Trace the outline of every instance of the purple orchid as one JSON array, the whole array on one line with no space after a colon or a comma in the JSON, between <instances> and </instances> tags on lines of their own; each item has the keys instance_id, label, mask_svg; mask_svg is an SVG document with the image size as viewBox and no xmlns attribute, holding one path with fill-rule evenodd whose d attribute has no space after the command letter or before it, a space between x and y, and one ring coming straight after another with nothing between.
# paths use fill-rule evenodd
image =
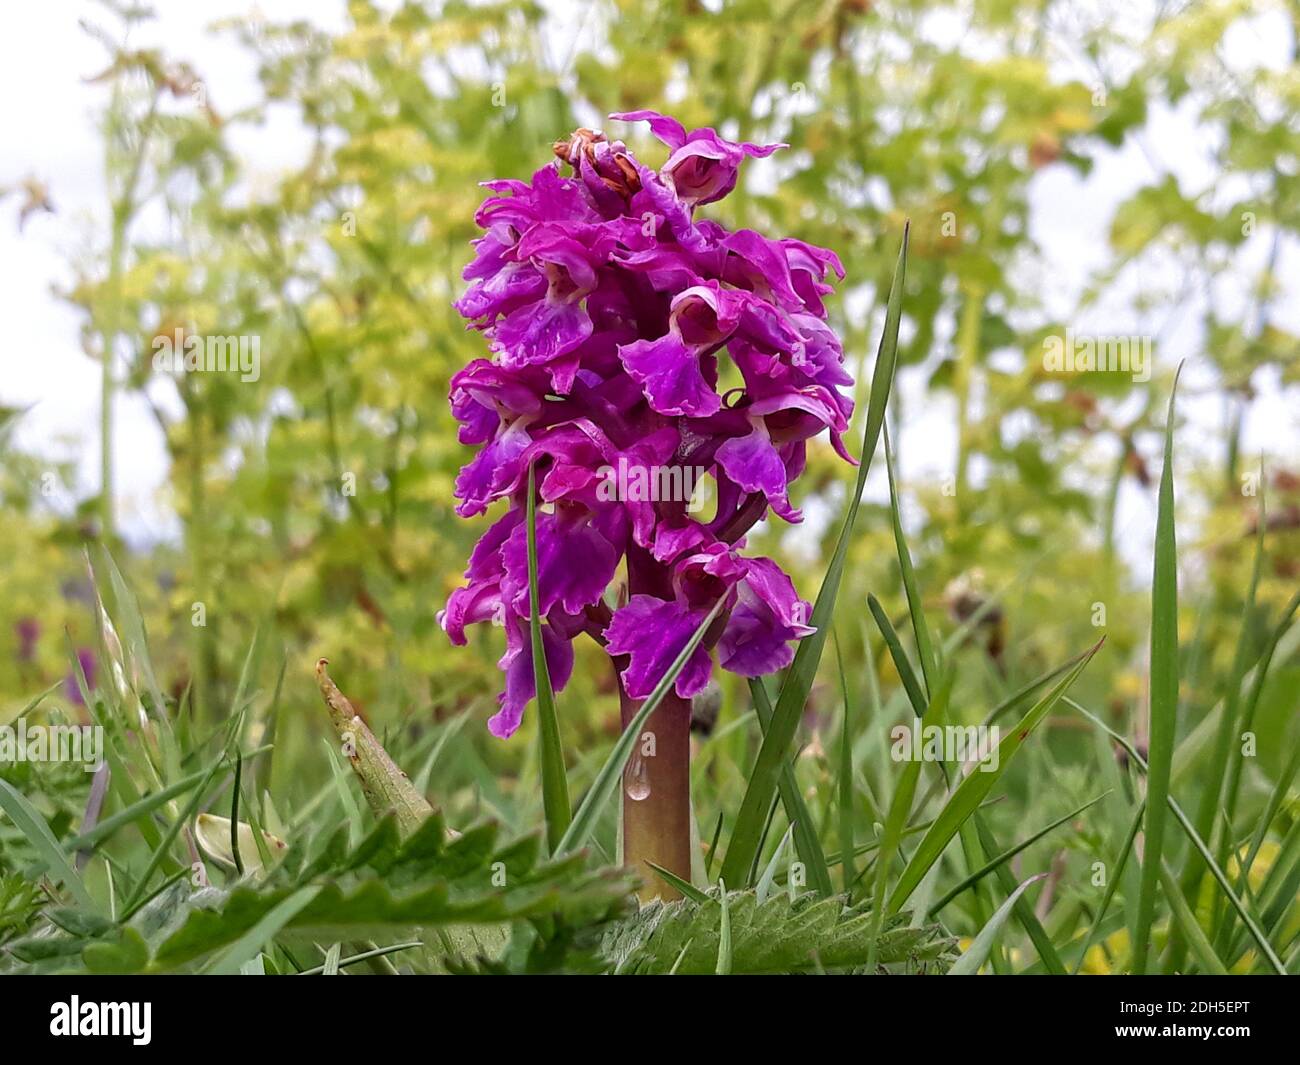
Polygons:
<instances>
[{"instance_id":1,"label":"purple orchid","mask_svg":"<svg viewBox=\"0 0 1300 1065\"><path fill-rule=\"evenodd\" d=\"M677 698L687 701L707 684L715 655L721 668L751 678L789 666L811 610L775 561L741 555L746 533L771 510L787 522L800 521L788 489L804 468L807 440L826 430L839 454L852 408L842 346L826 320L824 298L844 269L832 251L695 218L695 210L732 192L746 157L765 157L784 145L735 143L650 110L611 116L645 122L672 153L658 172L647 168L621 143L584 129L554 147L567 176L552 162L527 181L494 181L476 219L483 229L457 310L486 337L493 359L475 361L453 377L450 399L463 442L479 449L455 481L459 515L477 516L502 499L507 507L477 543L465 574L468 583L453 593L438 620L454 643L465 644L467 625L488 620L505 628L505 689L489 729L499 737L512 735L534 693L525 520L530 465L536 474L539 607L549 676L558 691L573 672L573 639L584 632L603 645L618 667L624 701L644 700L719 599L724 609L674 684ZM717 508L706 520L699 512L696 474L710 481ZM611 490L612 470L644 473L639 491ZM622 566L627 581L616 606L605 598Z\"/></svg>"},{"instance_id":2,"label":"purple orchid","mask_svg":"<svg viewBox=\"0 0 1300 1065\"><path fill-rule=\"evenodd\" d=\"M29 616L23 616L14 624L14 630L18 641L17 658L20 663L30 663L35 659L36 648L42 629L39 619Z\"/></svg>"},{"instance_id":3,"label":"purple orchid","mask_svg":"<svg viewBox=\"0 0 1300 1065\"><path fill-rule=\"evenodd\" d=\"M647 120L654 135L673 151L660 173L682 202L690 207L714 202L723 198L735 188L741 163L745 157L767 157L786 144L761 145L728 142L709 127L687 132L677 120L649 110L611 114L614 119L632 122Z\"/></svg>"}]
</instances>

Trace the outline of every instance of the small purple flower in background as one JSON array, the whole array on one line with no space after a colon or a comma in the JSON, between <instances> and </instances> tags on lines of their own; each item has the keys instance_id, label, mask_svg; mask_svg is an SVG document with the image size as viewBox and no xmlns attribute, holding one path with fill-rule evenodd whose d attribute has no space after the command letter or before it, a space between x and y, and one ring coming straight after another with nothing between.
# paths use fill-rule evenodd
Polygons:
<instances>
[{"instance_id":1,"label":"small purple flower in background","mask_svg":"<svg viewBox=\"0 0 1300 1065\"><path fill-rule=\"evenodd\" d=\"M533 695L525 518L529 466L536 468L539 606L549 675L559 691L574 668L572 641L584 631L616 658L625 699L644 700L720 598L724 610L674 685L683 701L706 687L715 653L721 668L752 678L790 665L795 641L809 634L809 607L774 561L741 554L745 534L770 510L789 523L801 520L787 489L804 469L807 441L825 430L840 455L852 407L841 344L826 320L827 274L844 275L834 252L694 217L697 207L720 200L735 188L742 162L785 146L728 142L710 128L687 131L675 120L647 110L612 116L647 123L671 153L658 172L642 164L622 143L585 129L554 146L561 163L544 165L530 181L496 180L475 218L483 230L457 310L485 335L493 359L475 360L452 379L450 400L463 442L479 449L457 478L458 514L474 517L502 498L509 507L484 534L469 559L466 585L453 593L438 619L454 643L464 644L466 625L489 620L505 628L505 689L489 728L499 737L512 735ZM655 475L700 471L713 478L716 513L704 521L683 498L612 498L601 490L605 470L641 467ZM612 612L603 598L621 563L627 568L627 600Z\"/></svg>"},{"instance_id":2,"label":"small purple flower in background","mask_svg":"<svg viewBox=\"0 0 1300 1065\"><path fill-rule=\"evenodd\" d=\"M42 630L39 620L30 616L24 616L15 623L14 630L18 641L17 658L18 662L22 664L32 663L35 657L36 646Z\"/></svg>"},{"instance_id":3,"label":"small purple flower in background","mask_svg":"<svg viewBox=\"0 0 1300 1065\"><path fill-rule=\"evenodd\" d=\"M81 672L85 678L87 690L93 691L95 687L95 678L96 664L93 651L88 648L79 648L76 653ZM70 669L64 679L64 696L72 703L77 706L86 706L80 688L76 669Z\"/></svg>"}]
</instances>

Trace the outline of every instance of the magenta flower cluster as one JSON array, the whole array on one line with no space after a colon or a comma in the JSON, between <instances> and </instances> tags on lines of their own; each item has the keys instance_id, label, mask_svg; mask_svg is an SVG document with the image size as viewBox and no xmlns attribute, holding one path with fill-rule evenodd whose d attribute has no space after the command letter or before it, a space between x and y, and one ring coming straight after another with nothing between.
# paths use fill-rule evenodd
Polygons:
<instances>
[{"instance_id":1,"label":"magenta flower cluster","mask_svg":"<svg viewBox=\"0 0 1300 1065\"><path fill-rule=\"evenodd\" d=\"M450 398L462 442L479 450L456 480L457 512L467 518L506 498L509 507L476 544L465 574L468 583L454 592L438 619L454 643L464 644L466 625L490 620L505 627L504 688L490 731L504 738L515 731L534 692L525 518L529 467L534 465L540 505L537 520L539 602L549 676L558 691L573 672L573 639L585 631L612 655L629 698L646 698L719 599L725 606L674 685L685 700L707 685L715 652L721 668L746 676L767 674L791 663L794 641L810 633L809 607L773 560L741 555L745 535L770 509L787 522L801 521L787 490L804 468L807 441L827 429L837 452L852 462L840 439L853 409L841 343L826 321L827 274L844 275L836 254L794 239L775 239L696 217L696 209L732 192L745 157L765 157L782 146L727 142L710 128L687 131L672 118L640 110L611 117L646 122L671 153L658 172L644 165L621 143L584 129L554 147L561 161L543 166L530 181L495 180L475 219L483 230L457 310L488 339L493 358L476 360L453 377ZM705 520L685 499L603 492L605 470L702 471L712 480L717 509ZM605 597L621 563L626 567L626 597L611 608Z\"/></svg>"}]
</instances>

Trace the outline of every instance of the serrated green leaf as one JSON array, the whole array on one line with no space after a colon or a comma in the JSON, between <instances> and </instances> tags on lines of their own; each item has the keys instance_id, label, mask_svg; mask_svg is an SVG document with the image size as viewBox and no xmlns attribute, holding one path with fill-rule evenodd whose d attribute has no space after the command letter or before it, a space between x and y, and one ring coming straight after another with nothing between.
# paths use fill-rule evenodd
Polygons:
<instances>
[{"instance_id":1,"label":"serrated green leaf","mask_svg":"<svg viewBox=\"0 0 1300 1065\"><path fill-rule=\"evenodd\" d=\"M730 971L734 974L771 974L826 971L855 971L865 967L873 939L873 916L865 906L848 906L843 895L821 900L810 892L792 900L785 892L777 892L761 905L752 891L726 893L731 950ZM705 905L686 898L669 903L653 901L627 920L616 923L606 933L602 949L613 971L628 974L666 973L674 969L681 974L713 974L717 968L723 930L717 889L712 890ZM953 942L936 924L912 929L905 915L888 919L878 941L878 965L889 971L942 971L951 957Z\"/></svg>"}]
</instances>

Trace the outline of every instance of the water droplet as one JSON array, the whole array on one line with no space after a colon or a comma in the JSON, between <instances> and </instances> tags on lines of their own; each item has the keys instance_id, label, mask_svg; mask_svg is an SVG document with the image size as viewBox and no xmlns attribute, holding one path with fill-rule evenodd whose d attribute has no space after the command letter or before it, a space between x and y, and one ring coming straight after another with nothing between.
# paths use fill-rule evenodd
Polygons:
<instances>
[{"instance_id":1,"label":"water droplet","mask_svg":"<svg viewBox=\"0 0 1300 1065\"><path fill-rule=\"evenodd\" d=\"M626 795L630 800L640 802L648 798L651 792L648 770L645 760L638 750L633 756L624 772L624 787Z\"/></svg>"}]
</instances>

